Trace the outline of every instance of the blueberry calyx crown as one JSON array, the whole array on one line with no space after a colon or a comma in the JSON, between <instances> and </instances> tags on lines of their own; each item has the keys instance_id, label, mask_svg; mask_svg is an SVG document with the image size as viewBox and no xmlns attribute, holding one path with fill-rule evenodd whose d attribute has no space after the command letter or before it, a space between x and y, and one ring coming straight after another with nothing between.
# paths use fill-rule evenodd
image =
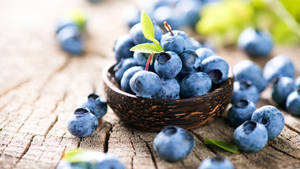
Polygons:
<instances>
[{"instance_id":1,"label":"blueberry calyx crown","mask_svg":"<svg viewBox=\"0 0 300 169\"><path fill-rule=\"evenodd\" d=\"M241 81L240 82L240 88L241 90L245 90L251 87L252 85L251 81L247 80L243 80Z\"/></svg>"},{"instance_id":2,"label":"blueberry calyx crown","mask_svg":"<svg viewBox=\"0 0 300 169\"><path fill-rule=\"evenodd\" d=\"M173 134L177 133L177 127L173 126L167 126L167 127L163 129L163 133L168 136L175 135Z\"/></svg>"},{"instance_id":3,"label":"blueberry calyx crown","mask_svg":"<svg viewBox=\"0 0 300 169\"><path fill-rule=\"evenodd\" d=\"M224 157L220 156L215 156L217 157L213 157L212 160L213 161L218 162L222 162L226 159Z\"/></svg>"},{"instance_id":4,"label":"blueberry calyx crown","mask_svg":"<svg viewBox=\"0 0 300 169\"><path fill-rule=\"evenodd\" d=\"M253 130L254 132L254 130L256 127L257 123L253 121L248 121L243 124L243 129L246 134L250 134Z\"/></svg>"},{"instance_id":5,"label":"blueberry calyx crown","mask_svg":"<svg viewBox=\"0 0 300 169\"><path fill-rule=\"evenodd\" d=\"M89 95L88 94L88 99L96 100L96 99L100 97L96 94L94 93L93 93Z\"/></svg>"},{"instance_id":6,"label":"blueberry calyx crown","mask_svg":"<svg viewBox=\"0 0 300 169\"><path fill-rule=\"evenodd\" d=\"M210 70L212 71L208 72L209 77L213 80L211 81L216 81L221 80L222 76L222 72L219 70L215 70L217 69L213 70Z\"/></svg>"},{"instance_id":7,"label":"blueberry calyx crown","mask_svg":"<svg viewBox=\"0 0 300 169\"><path fill-rule=\"evenodd\" d=\"M242 99L240 100L234 104L236 108L237 107L240 108L244 108L248 106L249 105L249 101L245 99Z\"/></svg>"},{"instance_id":8,"label":"blueberry calyx crown","mask_svg":"<svg viewBox=\"0 0 300 169\"><path fill-rule=\"evenodd\" d=\"M157 60L159 64L164 64L169 61L167 60L170 60L171 58L171 57L168 53L164 52L162 52L158 55Z\"/></svg>"},{"instance_id":9,"label":"blueberry calyx crown","mask_svg":"<svg viewBox=\"0 0 300 169\"><path fill-rule=\"evenodd\" d=\"M76 115L81 115L87 113L89 113L89 110L85 108L77 108L74 113Z\"/></svg>"},{"instance_id":10,"label":"blueberry calyx crown","mask_svg":"<svg viewBox=\"0 0 300 169\"><path fill-rule=\"evenodd\" d=\"M277 85L280 79L280 77L278 77L273 80L273 85Z\"/></svg>"},{"instance_id":11,"label":"blueberry calyx crown","mask_svg":"<svg viewBox=\"0 0 300 169\"><path fill-rule=\"evenodd\" d=\"M164 26L167 31L170 32L171 36L174 36L174 34L172 30L172 28L165 20L164 22Z\"/></svg>"}]
</instances>

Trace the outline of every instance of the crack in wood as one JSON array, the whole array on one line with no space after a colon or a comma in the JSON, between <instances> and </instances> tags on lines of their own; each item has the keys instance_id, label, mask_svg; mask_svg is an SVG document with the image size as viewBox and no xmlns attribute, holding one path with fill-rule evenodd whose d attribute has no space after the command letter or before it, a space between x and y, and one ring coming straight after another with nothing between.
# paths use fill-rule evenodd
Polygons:
<instances>
[{"instance_id":1,"label":"crack in wood","mask_svg":"<svg viewBox=\"0 0 300 169\"><path fill-rule=\"evenodd\" d=\"M131 169L134 169L134 158L136 155L136 150L131 137L130 138L130 143L133 149L133 157L132 155L131 159L130 165L131 163ZM134 138L134 133L131 129L131 133Z\"/></svg>"},{"instance_id":2,"label":"crack in wood","mask_svg":"<svg viewBox=\"0 0 300 169\"><path fill-rule=\"evenodd\" d=\"M15 168L20 161L21 159L22 161L22 159L28 151L32 143L35 136L34 134L30 139L29 142L26 146L22 153L14 165L13 169L14 168Z\"/></svg>"},{"instance_id":3,"label":"crack in wood","mask_svg":"<svg viewBox=\"0 0 300 169\"><path fill-rule=\"evenodd\" d=\"M300 134L300 131L299 130L294 128L288 124L285 124L286 127L291 130L297 133L298 134Z\"/></svg>"},{"instance_id":4,"label":"crack in wood","mask_svg":"<svg viewBox=\"0 0 300 169\"><path fill-rule=\"evenodd\" d=\"M8 89L7 89L1 93L0 92L0 97L2 97L8 94L8 93L21 87L27 83L31 81L31 79L26 79L22 81L13 86Z\"/></svg>"},{"instance_id":5,"label":"crack in wood","mask_svg":"<svg viewBox=\"0 0 300 169\"><path fill-rule=\"evenodd\" d=\"M113 129L114 125L110 124L112 123L106 122L107 123L110 125L110 130L108 130L105 134L105 141L103 145L103 149L105 153L107 153L109 148L109 141L111 134L113 131Z\"/></svg>"},{"instance_id":6,"label":"crack in wood","mask_svg":"<svg viewBox=\"0 0 300 169\"><path fill-rule=\"evenodd\" d=\"M300 158L290 154L280 149L275 146L274 146L271 144L268 145L273 148L273 149L286 155L290 157L295 159L300 160Z\"/></svg>"},{"instance_id":7,"label":"crack in wood","mask_svg":"<svg viewBox=\"0 0 300 169\"><path fill-rule=\"evenodd\" d=\"M218 155L218 154L214 149L209 146L210 145L205 144L204 139L201 135L197 133L192 130L189 130L195 137L207 147L210 151L216 155Z\"/></svg>"},{"instance_id":8,"label":"crack in wood","mask_svg":"<svg viewBox=\"0 0 300 169\"><path fill-rule=\"evenodd\" d=\"M146 145L147 148L151 156L152 161L155 167L155 169L158 169L158 166L153 152L148 142L142 139ZM139 138L141 138L140 135Z\"/></svg>"}]
</instances>

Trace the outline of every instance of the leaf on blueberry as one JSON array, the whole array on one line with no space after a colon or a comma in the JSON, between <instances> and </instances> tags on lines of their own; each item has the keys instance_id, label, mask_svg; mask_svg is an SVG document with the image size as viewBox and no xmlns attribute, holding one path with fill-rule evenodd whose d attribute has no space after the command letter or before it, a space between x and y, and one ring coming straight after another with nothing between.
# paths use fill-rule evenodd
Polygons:
<instances>
[{"instance_id":1,"label":"leaf on blueberry","mask_svg":"<svg viewBox=\"0 0 300 169\"><path fill-rule=\"evenodd\" d=\"M140 44L135 46L131 48L131 51L135 51L143 53L158 53L162 52L160 48L158 48L158 46L154 44L146 43L142 44Z\"/></svg>"},{"instance_id":2,"label":"leaf on blueberry","mask_svg":"<svg viewBox=\"0 0 300 169\"><path fill-rule=\"evenodd\" d=\"M240 153L238 149L238 146L230 142L217 140L212 139L208 138L205 138L204 141L205 144L214 145L222 149L232 153L236 154Z\"/></svg>"}]
</instances>

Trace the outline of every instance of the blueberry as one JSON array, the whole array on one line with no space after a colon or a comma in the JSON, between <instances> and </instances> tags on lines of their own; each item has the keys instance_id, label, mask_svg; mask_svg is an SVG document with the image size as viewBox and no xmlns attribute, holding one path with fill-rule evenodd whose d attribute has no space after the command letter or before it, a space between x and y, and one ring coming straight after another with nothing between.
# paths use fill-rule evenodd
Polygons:
<instances>
[{"instance_id":1,"label":"blueberry","mask_svg":"<svg viewBox=\"0 0 300 169\"><path fill-rule=\"evenodd\" d=\"M181 160L190 154L194 146L194 139L192 135L186 130L185 129L174 126L168 126L162 130L154 139L153 145L154 149L155 152L163 159L170 162L175 162Z\"/></svg>"},{"instance_id":2,"label":"blueberry","mask_svg":"<svg viewBox=\"0 0 300 169\"><path fill-rule=\"evenodd\" d=\"M188 74L196 72L195 71L194 66L197 59L197 54L192 50L187 50L183 52L179 55L182 62L182 69L180 73L180 74L184 76Z\"/></svg>"},{"instance_id":3,"label":"blueberry","mask_svg":"<svg viewBox=\"0 0 300 169\"><path fill-rule=\"evenodd\" d=\"M210 78L206 73L202 72L196 72L198 73L194 73L187 76L183 79L180 85L180 91L182 96L186 98L201 96L205 94L211 89L212 83L211 79Z\"/></svg>"},{"instance_id":4,"label":"blueberry","mask_svg":"<svg viewBox=\"0 0 300 169\"><path fill-rule=\"evenodd\" d=\"M249 56L254 57L264 57L269 56L273 47L273 44L271 36L269 33L260 31L261 30L250 28L248 28L241 34L238 40L238 44L240 48L244 50Z\"/></svg>"},{"instance_id":5,"label":"blueberry","mask_svg":"<svg viewBox=\"0 0 300 169\"><path fill-rule=\"evenodd\" d=\"M188 50L194 50L194 51L202 47L202 44L195 39L193 38L189 38L188 42L186 43L188 44L186 48L186 50L190 49Z\"/></svg>"},{"instance_id":6,"label":"blueberry","mask_svg":"<svg viewBox=\"0 0 300 169\"><path fill-rule=\"evenodd\" d=\"M227 62L222 58L219 56L212 56L203 60L202 63L203 72L207 73L211 79L214 84L218 84L223 82L228 79L229 66Z\"/></svg>"},{"instance_id":7,"label":"blueberry","mask_svg":"<svg viewBox=\"0 0 300 169\"><path fill-rule=\"evenodd\" d=\"M137 66L138 65L137 61L133 58L128 58L123 60L122 60L116 65L114 69L115 71L115 77L118 82L120 81L125 71L130 68L134 66Z\"/></svg>"},{"instance_id":8,"label":"blueberry","mask_svg":"<svg viewBox=\"0 0 300 169\"><path fill-rule=\"evenodd\" d=\"M74 114L71 118L68 123L68 129L71 134L78 137L85 137L89 136L94 132L98 125L98 120L96 116L91 113L88 109L80 108L75 110Z\"/></svg>"},{"instance_id":9,"label":"blueberry","mask_svg":"<svg viewBox=\"0 0 300 169\"><path fill-rule=\"evenodd\" d=\"M119 161L119 159L114 156L110 154L107 154L107 152L104 156L98 159L97 160L95 165L96 167L94 168L99 169L125 169L124 165Z\"/></svg>"},{"instance_id":10,"label":"blueberry","mask_svg":"<svg viewBox=\"0 0 300 169\"><path fill-rule=\"evenodd\" d=\"M197 71L202 71L203 67L202 69L202 64L203 60L211 56L212 56L216 55L214 51L208 48L204 47L200 48L195 51L198 57L197 58L195 64L195 66L194 66Z\"/></svg>"},{"instance_id":11,"label":"blueberry","mask_svg":"<svg viewBox=\"0 0 300 169\"><path fill-rule=\"evenodd\" d=\"M180 58L176 53L168 51L169 52L163 52L158 55L155 61L154 66L155 71L161 78L166 79L171 79L176 77L181 70L182 68L182 62Z\"/></svg>"},{"instance_id":12,"label":"blueberry","mask_svg":"<svg viewBox=\"0 0 300 169\"><path fill-rule=\"evenodd\" d=\"M147 61L147 59L149 55L149 54L146 53L134 52L134 55L133 56L136 61L138 65L143 66L145 66Z\"/></svg>"},{"instance_id":13,"label":"blueberry","mask_svg":"<svg viewBox=\"0 0 300 169\"><path fill-rule=\"evenodd\" d=\"M153 14L155 22L161 27L163 27L164 20L165 21L172 26L173 29L179 29L181 27L180 23L182 22L178 22L178 18L174 15L173 9L169 6L161 6L154 10ZM165 50L167 50L166 48Z\"/></svg>"},{"instance_id":14,"label":"blueberry","mask_svg":"<svg viewBox=\"0 0 300 169\"><path fill-rule=\"evenodd\" d=\"M81 107L90 110L91 113L95 115L98 119L104 116L107 112L107 102L105 101L96 94L93 93L88 96L88 101L84 103Z\"/></svg>"},{"instance_id":15,"label":"blueberry","mask_svg":"<svg viewBox=\"0 0 300 169\"><path fill-rule=\"evenodd\" d=\"M201 163L198 168L199 169L234 169L234 167L231 162L227 159L223 157L217 156L218 157L213 157L207 158L202 162Z\"/></svg>"},{"instance_id":16,"label":"blueberry","mask_svg":"<svg viewBox=\"0 0 300 169\"><path fill-rule=\"evenodd\" d=\"M133 40L130 35L125 35L117 39L114 45L114 47L113 49L115 53L115 58L118 62L125 58L129 58L133 56L133 52L129 50L135 45L133 41Z\"/></svg>"},{"instance_id":17,"label":"blueberry","mask_svg":"<svg viewBox=\"0 0 300 169\"><path fill-rule=\"evenodd\" d=\"M279 135L283 128L285 123L284 120L284 118L282 114L276 107L272 106L263 106L255 111L252 115L251 120L255 121L264 125L266 128L268 132L268 137L269 139L273 139L277 137Z\"/></svg>"},{"instance_id":18,"label":"blueberry","mask_svg":"<svg viewBox=\"0 0 300 169\"><path fill-rule=\"evenodd\" d=\"M268 132L266 128L263 124L258 123L254 121L247 121L235 129L234 134L234 140L241 150L245 152L256 152L260 150L267 144L268 138Z\"/></svg>"},{"instance_id":19,"label":"blueberry","mask_svg":"<svg viewBox=\"0 0 300 169\"><path fill-rule=\"evenodd\" d=\"M236 127L240 125L246 121L251 119L252 114L256 109L256 107L254 103L250 101L242 99L234 103L232 107L229 109L228 113L227 118L229 122L232 126Z\"/></svg>"},{"instance_id":20,"label":"blueberry","mask_svg":"<svg viewBox=\"0 0 300 169\"><path fill-rule=\"evenodd\" d=\"M69 162L65 160L61 160L56 168L57 169L88 169L92 167L92 164L89 162Z\"/></svg>"},{"instance_id":21,"label":"blueberry","mask_svg":"<svg viewBox=\"0 0 300 169\"><path fill-rule=\"evenodd\" d=\"M58 24L57 22L56 30L56 34L57 34L63 29L67 27L74 27L75 29L77 28L76 24L72 21L68 19L61 19L63 20L59 20Z\"/></svg>"},{"instance_id":22,"label":"blueberry","mask_svg":"<svg viewBox=\"0 0 300 169\"><path fill-rule=\"evenodd\" d=\"M151 41L145 38L143 32L142 27L143 26L139 23L135 25L131 28L130 33L130 34L132 38L134 43L137 44L147 43L151 42ZM160 27L156 25L154 25L155 37L156 40L160 41L161 39L162 33Z\"/></svg>"},{"instance_id":23,"label":"blueberry","mask_svg":"<svg viewBox=\"0 0 300 169\"><path fill-rule=\"evenodd\" d=\"M129 82L132 77L136 72L141 71L144 69L143 67L139 66L135 66L133 67L132 67L126 70L124 73L120 83L121 87L122 90L129 93L134 94L130 87Z\"/></svg>"},{"instance_id":24,"label":"blueberry","mask_svg":"<svg viewBox=\"0 0 300 169\"><path fill-rule=\"evenodd\" d=\"M135 73L132 78L131 78L129 83L132 91L138 96L145 98L150 98L154 96L162 89L161 80L158 75L152 72L146 71L140 71L136 73Z\"/></svg>"},{"instance_id":25,"label":"blueberry","mask_svg":"<svg viewBox=\"0 0 300 169\"><path fill-rule=\"evenodd\" d=\"M257 88L259 92L261 92L266 88L267 84L266 80L264 78L261 70L260 67L253 62L249 60L244 60L239 62L234 66L233 71L235 79L235 80L240 81L242 80L251 81L252 84Z\"/></svg>"},{"instance_id":26,"label":"blueberry","mask_svg":"<svg viewBox=\"0 0 300 169\"><path fill-rule=\"evenodd\" d=\"M252 85L251 81L248 81L243 80L239 81L235 81L234 83L233 92L232 101L230 102L234 103L239 100L244 99L248 100L254 103L255 105L259 100L260 94L255 86Z\"/></svg>"},{"instance_id":27,"label":"blueberry","mask_svg":"<svg viewBox=\"0 0 300 169\"><path fill-rule=\"evenodd\" d=\"M292 79L288 77L280 77L276 79L272 87L272 98L280 107L285 108L286 102L286 98L287 100L288 95L296 89L295 83L294 83L293 79Z\"/></svg>"},{"instance_id":28,"label":"blueberry","mask_svg":"<svg viewBox=\"0 0 300 169\"><path fill-rule=\"evenodd\" d=\"M133 27L135 25L140 22L140 18L141 12L135 7L131 6L129 7L128 7L124 10L123 15L124 19L126 22L129 28Z\"/></svg>"},{"instance_id":29,"label":"blueberry","mask_svg":"<svg viewBox=\"0 0 300 169\"><path fill-rule=\"evenodd\" d=\"M300 88L300 76L296 78L295 83L296 87L299 88Z\"/></svg>"},{"instance_id":30,"label":"blueberry","mask_svg":"<svg viewBox=\"0 0 300 169\"><path fill-rule=\"evenodd\" d=\"M180 98L179 94L180 96L180 86L177 80L175 79L169 79L167 80L163 80L161 81L162 87L160 91L157 95L157 98L168 99L178 99Z\"/></svg>"},{"instance_id":31,"label":"blueberry","mask_svg":"<svg viewBox=\"0 0 300 169\"><path fill-rule=\"evenodd\" d=\"M83 44L81 36L79 31L77 27L69 26L62 29L57 33L57 37L61 47L63 50L71 54L76 54L74 55L81 54L83 51Z\"/></svg>"},{"instance_id":32,"label":"blueberry","mask_svg":"<svg viewBox=\"0 0 300 169\"><path fill-rule=\"evenodd\" d=\"M186 34L182 31L175 30L174 29L173 34L169 32L163 35L161 41L161 45L165 51L172 51L178 54L182 53L188 46L188 38Z\"/></svg>"},{"instance_id":33,"label":"blueberry","mask_svg":"<svg viewBox=\"0 0 300 169\"><path fill-rule=\"evenodd\" d=\"M269 82L281 76L285 76L287 77L294 78L295 74L295 69L293 63L287 57L283 56L277 56L267 62L264 68L263 75L265 79Z\"/></svg>"},{"instance_id":34,"label":"blueberry","mask_svg":"<svg viewBox=\"0 0 300 169\"><path fill-rule=\"evenodd\" d=\"M288 112L295 116L296 116L300 117L300 88L298 88L298 89L290 94L287 99L286 105Z\"/></svg>"},{"instance_id":35,"label":"blueberry","mask_svg":"<svg viewBox=\"0 0 300 169\"><path fill-rule=\"evenodd\" d=\"M182 0L178 2L174 10L174 11L178 12L177 16L182 16L183 18L184 26L188 26L192 27L195 26L198 21L199 21L200 17L201 2L197 0Z\"/></svg>"}]
</instances>

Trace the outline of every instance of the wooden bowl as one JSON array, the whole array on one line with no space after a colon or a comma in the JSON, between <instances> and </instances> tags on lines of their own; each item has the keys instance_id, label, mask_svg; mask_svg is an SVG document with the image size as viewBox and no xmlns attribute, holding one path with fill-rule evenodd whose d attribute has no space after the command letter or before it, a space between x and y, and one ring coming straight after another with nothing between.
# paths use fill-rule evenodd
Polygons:
<instances>
[{"instance_id":1,"label":"wooden bowl","mask_svg":"<svg viewBox=\"0 0 300 169\"><path fill-rule=\"evenodd\" d=\"M104 86L107 97L107 102L114 112L120 119L124 123L134 128L144 131L159 131L169 125L174 125L182 127L186 129L198 128L198 127L208 123L214 121L216 117L221 116L230 102L233 91L233 77L231 73L227 81L224 82L210 92L202 96L192 98L172 100L170 99L157 99L141 98L123 91L120 89L120 85L115 81L113 69L115 65L114 65L104 70L103 75Z\"/></svg>"}]
</instances>

